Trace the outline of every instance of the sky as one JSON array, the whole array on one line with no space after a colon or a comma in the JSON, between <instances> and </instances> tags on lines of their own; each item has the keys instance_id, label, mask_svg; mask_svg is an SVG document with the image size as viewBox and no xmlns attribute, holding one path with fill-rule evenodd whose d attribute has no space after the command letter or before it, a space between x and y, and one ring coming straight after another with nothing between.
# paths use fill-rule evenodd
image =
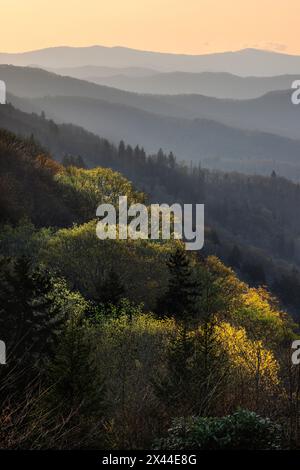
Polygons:
<instances>
[{"instance_id":1,"label":"sky","mask_svg":"<svg viewBox=\"0 0 300 470\"><path fill-rule=\"evenodd\" d=\"M191 54L198 54L240 49L250 47L272 50L294 54L300 54L299 28L300 8L300 0L83 0L0 0L0 15L1 19L0 38L0 52L18 52L62 45L77 46L86 46L98 44L106 46L120 45L138 49Z\"/></svg>"}]
</instances>

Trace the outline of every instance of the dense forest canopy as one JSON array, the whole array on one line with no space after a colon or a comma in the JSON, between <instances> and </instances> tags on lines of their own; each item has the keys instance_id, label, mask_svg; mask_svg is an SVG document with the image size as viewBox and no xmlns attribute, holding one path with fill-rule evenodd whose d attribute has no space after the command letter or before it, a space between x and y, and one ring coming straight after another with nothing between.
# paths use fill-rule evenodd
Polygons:
<instances>
[{"instance_id":1,"label":"dense forest canopy","mask_svg":"<svg viewBox=\"0 0 300 470\"><path fill-rule=\"evenodd\" d=\"M284 301L284 305L296 316L298 311L300 278L299 270L300 256L299 252L300 234L299 218L293 216L299 205L299 185L281 177L274 172L267 177L212 171L178 162L173 153L165 154L161 149L157 154L147 155L142 147L137 146L133 148L122 142L117 146L82 129L72 125L58 125L42 116L25 114L9 105L0 107L0 124L24 137L33 143L38 142L52 153L58 161L70 165L92 168L99 166L109 168L120 172L132 181L138 189L146 194L149 202L205 203L207 230L205 249L208 254L216 254L237 270L242 277L253 285L266 284ZM57 213L62 212L61 218L57 217L53 224L57 226L66 226L72 222L87 221L95 214L95 206L87 208L88 216L79 215L74 205L64 197L63 201L57 201ZM35 217L34 223L41 226L47 226L46 219L41 224ZM24 189L24 200L30 197ZM44 213L35 215L39 218L44 217Z\"/></svg>"},{"instance_id":2,"label":"dense forest canopy","mask_svg":"<svg viewBox=\"0 0 300 470\"><path fill-rule=\"evenodd\" d=\"M290 345L298 333L296 325L275 299L263 286L251 287L215 256L186 252L180 241L116 240L99 241L95 234L95 207L102 201L115 202L117 197L125 194L131 202L145 201L147 194L136 190L127 178L108 168L81 168L90 164L88 157L65 155L64 164L58 163L31 138L23 140L1 129L0 138L1 196L0 265L1 331L8 348L10 368L0 370L2 383L1 394L2 404L12 395L15 399L1 409L0 420L4 432L1 446L7 448L102 448L137 448L154 447L173 448L175 427L180 438L176 445L183 449L187 446L186 435L194 448L211 448L213 442L221 444L223 437L213 438L221 416L228 415L225 428L234 441L231 419L240 423L240 447L271 448L298 444L298 419L292 411L298 404L299 377L296 366L290 365ZM184 200L184 181L189 202L203 196L213 207L212 186L219 204L223 185L230 196L228 179L235 185L232 190L239 191L246 186L245 200L258 198L257 188L267 195L265 203L272 211L273 196L282 191L297 190L297 186L280 178L250 178L239 175L215 174L177 164L173 155L165 156L163 152L147 157L141 148L133 150L122 142L119 147L109 146L114 162L151 189L150 201L158 197L158 188L167 195ZM221 250L222 242L212 228L207 227L209 246ZM238 265L244 255L236 246L231 252L232 263ZM193 440L200 425L206 428L203 440ZM257 437L249 443L246 436L254 426ZM188 435L181 428L183 419L189 422ZM219 215L219 226L226 225Z\"/></svg>"}]
</instances>

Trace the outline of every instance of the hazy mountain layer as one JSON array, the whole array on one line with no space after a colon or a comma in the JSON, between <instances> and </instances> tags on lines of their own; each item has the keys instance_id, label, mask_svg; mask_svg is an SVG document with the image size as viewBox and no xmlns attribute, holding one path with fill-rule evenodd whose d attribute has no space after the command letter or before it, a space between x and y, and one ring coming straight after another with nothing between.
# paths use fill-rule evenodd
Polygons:
<instances>
[{"instance_id":1,"label":"hazy mountain layer","mask_svg":"<svg viewBox=\"0 0 300 470\"><path fill-rule=\"evenodd\" d=\"M285 136L298 139L300 135L300 106L293 105L291 101L292 91L274 92L253 100L229 100L217 99L200 95L143 95L98 85L74 78L64 77L38 69L8 66L0 66L0 75L6 82L8 91L16 96L31 98L49 96L68 96L92 98L120 105L130 106L148 112L172 117L193 119L198 118L213 119L227 125L248 130L256 130L274 133Z\"/></svg>"},{"instance_id":2,"label":"hazy mountain layer","mask_svg":"<svg viewBox=\"0 0 300 470\"><path fill-rule=\"evenodd\" d=\"M138 50L121 47L92 46L79 48L73 47L56 47L21 53L10 54L6 53L0 53L0 63L19 65L36 65L53 68L64 67L78 67L88 65L111 67L133 67L150 68L160 71L170 71L201 72L205 71L216 72L226 72L244 76L268 76L284 74L295 74L300 73L300 57L281 53L252 49L246 49L238 51L199 55L172 54Z\"/></svg>"},{"instance_id":3,"label":"hazy mountain layer","mask_svg":"<svg viewBox=\"0 0 300 470\"><path fill-rule=\"evenodd\" d=\"M283 75L272 77L242 77L226 73L213 73L209 72L197 73L174 72L143 75L131 75L127 74L125 69L121 69L110 75L103 75L90 72L88 67L86 71L84 67L81 70L81 74L80 78L100 84L121 89L132 92L156 94L199 94L218 98L245 99L256 98L271 91L290 89L293 81L298 79L300 75ZM63 75L76 76L77 72L73 72L73 69L67 69L64 71L58 71Z\"/></svg>"},{"instance_id":4,"label":"hazy mountain layer","mask_svg":"<svg viewBox=\"0 0 300 470\"><path fill-rule=\"evenodd\" d=\"M142 145L148 153L157 152L160 147L165 151L174 151L180 160L199 162L205 167L229 171L239 171L247 173L269 174L274 170L283 176L300 181L300 141L289 139L272 134L255 131L247 131L227 126L211 120L199 119L194 120L165 117L126 106L93 99L78 97L55 97L39 98L29 101L12 98L10 100L29 112L32 104L32 111L44 111L48 117L60 123L72 123L82 127L100 136L104 136L116 143L123 139L133 146L137 144Z\"/></svg>"},{"instance_id":5,"label":"hazy mountain layer","mask_svg":"<svg viewBox=\"0 0 300 470\"><path fill-rule=\"evenodd\" d=\"M52 68L49 68L48 71L58 74L72 77L80 79L86 79L92 75L99 77L111 77L116 75L120 75L128 77L143 77L152 76L159 73L159 72L153 69L148 68L134 67L115 67L97 66L90 65L86 66L72 67Z\"/></svg>"}]
</instances>

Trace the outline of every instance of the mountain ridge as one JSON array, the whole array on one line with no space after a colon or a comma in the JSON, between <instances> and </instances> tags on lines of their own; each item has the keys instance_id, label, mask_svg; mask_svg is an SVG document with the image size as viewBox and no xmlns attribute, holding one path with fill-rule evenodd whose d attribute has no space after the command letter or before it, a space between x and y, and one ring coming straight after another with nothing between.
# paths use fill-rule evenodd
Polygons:
<instances>
[{"instance_id":1,"label":"mountain ridge","mask_svg":"<svg viewBox=\"0 0 300 470\"><path fill-rule=\"evenodd\" d=\"M181 54L138 50L120 46L109 47L96 45L83 47L59 46L19 53L0 53L0 63L8 63L16 65L28 65L33 63L46 67L59 67L91 65L126 67L134 66L152 68L162 71L186 71L193 72L210 71L229 72L243 76L251 74L261 76L267 76L278 74L300 73L300 56L258 49L242 49L237 51L219 52L207 54Z\"/></svg>"},{"instance_id":2,"label":"mountain ridge","mask_svg":"<svg viewBox=\"0 0 300 470\"><path fill-rule=\"evenodd\" d=\"M279 91L273 91L258 98L244 100L222 99L198 95L154 95L134 93L88 82L74 78L64 77L39 69L12 66L0 65L0 76L7 82L7 92L15 96L29 98L41 98L49 96L63 96L82 97L104 101L167 117L193 120L198 118L209 119L220 122L225 125L251 131L256 130L275 134L294 139L299 139L300 133L300 107L291 103L291 90ZM27 108L21 108L26 111L32 111ZM38 112L39 108L31 110ZM31 102L31 107L35 103Z\"/></svg>"}]
</instances>

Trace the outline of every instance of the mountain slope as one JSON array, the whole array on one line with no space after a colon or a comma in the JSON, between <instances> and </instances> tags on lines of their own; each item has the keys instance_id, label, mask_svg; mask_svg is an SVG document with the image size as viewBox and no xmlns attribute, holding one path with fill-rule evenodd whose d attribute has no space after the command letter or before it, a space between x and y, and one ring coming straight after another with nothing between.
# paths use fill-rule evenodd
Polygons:
<instances>
[{"instance_id":1,"label":"mountain slope","mask_svg":"<svg viewBox=\"0 0 300 470\"><path fill-rule=\"evenodd\" d=\"M0 65L0 78L6 82L7 92L20 97L28 98L32 98L52 96L68 96L83 97L103 100L114 103L136 107L147 111L176 116L180 115L181 109L170 103L165 103L161 96L141 95L99 85L85 81L69 77L63 77L47 71L30 67L20 67Z\"/></svg>"},{"instance_id":2,"label":"mountain slope","mask_svg":"<svg viewBox=\"0 0 300 470\"><path fill-rule=\"evenodd\" d=\"M46 112L46 116L60 123L72 123L82 127L100 136L104 135L115 143L123 139L133 146L137 144L142 145L148 153L157 152L160 147L166 151L172 151L182 160L200 162L206 167L230 171L239 171L250 173L270 174L274 168L279 174L296 180L300 179L300 167L299 163L300 147L300 141L289 139L272 134L255 131L248 131L226 126L215 121L206 119L198 119L192 120L167 117L139 110L135 108L93 99L73 97L47 97L33 100L34 108L38 107Z\"/></svg>"},{"instance_id":3,"label":"mountain slope","mask_svg":"<svg viewBox=\"0 0 300 470\"><path fill-rule=\"evenodd\" d=\"M172 105L177 108L181 108L181 112L188 118L195 118L199 117L212 119L228 125L248 130L258 130L266 132L270 132L296 139L300 138L300 107L293 104L291 99L292 95L292 90L285 90L270 92L258 98L246 100L228 100L206 97L199 95L187 95L163 96L164 101Z\"/></svg>"},{"instance_id":4,"label":"mountain slope","mask_svg":"<svg viewBox=\"0 0 300 470\"><path fill-rule=\"evenodd\" d=\"M32 98L54 96L83 97L136 108L147 112L180 118L191 119L200 118L216 120L230 126L242 128L248 130L257 130L275 133L293 138L298 138L300 134L300 106L293 105L291 101L292 90L273 92L256 99L246 100L219 99L198 95L143 95L98 85L73 78L60 76L38 69L22 67L0 66L0 77L7 82L7 92L19 97ZM27 112L30 108L23 108Z\"/></svg>"},{"instance_id":5,"label":"mountain slope","mask_svg":"<svg viewBox=\"0 0 300 470\"><path fill-rule=\"evenodd\" d=\"M195 95L159 96L135 94L66 77L61 77L51 73L37 69L2 66L0 72L8 84L8 92L12 92L19 96L9 98L16 106L27 112L46 112L47 116L60 123L73 123L101 136L105 135L116 143L123 139L132 145L141 144L149 152L155 152L161 147L166 151L173 150L179 158L203 163L206 167L226 170L235 170L250 173L270 174L274 168L281 175L299 180L299 142L272 135L276 133L298 138L300 134L300 107L292 105L289 92L275 92L254 100L241 101L235 100L221 100ZM260 131L272 132L267 134Z\"/></svg>"},{"instance_id":6,"label":"mountain slope","mask_svg":"<svg viewBox=\"0 0 300 470\"><path fill-rule=\"evenodd\" d=\"M20 138L2 128L0 124L0 224L7 223L17 224L25 217L37 227L67 227L77 223L82 223L92 220L95 216L96 209L103 197L107 202L109 194L113 203L115 188L127 195L130 200L140 202L140 194L134 191L131 184L118 173L101 168L96 171L91 170L67 169L62 165L58 164L47 151L43 150L32 136L28 139ZM49 127L41 120L39 128L44 130L44 134L53 139L53 129L54 123L49 123ZM23 121L24 115L18 116L18 112L10 111L11 123L16 119L19 123ZM40 118L36 117L33 121L29 116L28 125L37 124ZM63 129L65 140L72 141L72 134L68 136L68 132ZM89 185L89 178L95 180L92 194ZM97 179L102 182L97 188ZM100 141L99 149L105 143Z\"/></svg>"},{"instance_id":7,"label":"mountain slope","mask_svg":"<svg viewBox=\"0 0 300 470\"><path fill-rule=\"evenodd\" d=\"M0 116L6 110L6 117L10 115L10 124L18 126L27 118L27 131L31 126L33 131L50 141L56 138L61 154L72 146L72 137L76 137L73 145L81 142L82 157L92 166L107 166L120 170L132 180L139 189L147 190L151 202L205 203L206 224L215 230L206 232L205 252L217 254L243 272L244 277L252 282L260 282L272 284L275 278L278 285L281 279L293 277L292 288L299 289L300 277L296 267L300 265L300 219L297 215L300 207L300 196L299 185L275 176L271 177L247 176L235 173L229 174L185 167L176 163L173 159L160 153L149 158L142 151L124 147L116 148L107 142L71 126L58 126L38 116L27 116L9 106L0 108ZM56 178L65 171L52 161L31 139L25 143L4 131L0 131L0 147L1 191L0 196L1 220L16 223L26 214L37 226L67 226L74 222L81 222L93 217L96 201L91 205L90 193L85 200L85 191L74 180L75 169L69 171L65 178ZM111 183L110 174L103 170L102 174L109 188ZM295 306L299 295L295 293L295 297L289 299L288 304ZM118 189L124 180L121 176L113 174L114 181L118 178ZM240 249L239 256L233 257L231 252L236 253L236 246Z\"/></svg>"},{"instance_id":8,"label":"mountain slope","mask_svg":"<svg viewBox=\"0 0 300 470\"><path fill-rule=\"evenodd\" d=\"M12 134L0 128L0 184L1 188L0 197L0 218L1 222L11 222L15 224L24 217L30 217L33 223L39 226L67 226L72 224L78 218L75 213L68 204L64 202L61 189L55 180L55 176L62 168L31 141L26 141L18 139Z\"/></svg>"}]
</instances>

